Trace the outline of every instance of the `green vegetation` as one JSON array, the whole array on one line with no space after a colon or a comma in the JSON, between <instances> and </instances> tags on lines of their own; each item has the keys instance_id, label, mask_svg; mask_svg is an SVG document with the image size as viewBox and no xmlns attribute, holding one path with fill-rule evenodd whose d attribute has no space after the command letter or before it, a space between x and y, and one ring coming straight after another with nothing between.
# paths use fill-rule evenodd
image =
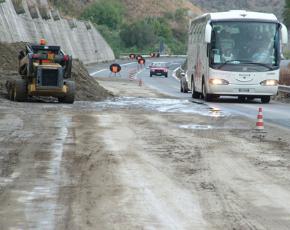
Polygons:
<instances>
[{"instance_id":1,"label":"green vegetation","mask_svg":"<svg viewBox=\"0 0 290 230\"><path fill-rule=\"evenodd\" d=\"M103 35L113 49L117 57L120 53L141 52L146 53L158 51L160 42L165 44L166 51L176 54L183 54L186 52L187 36L187 26L186 9L177 9L176 12L167 13L163 16L159 17L150 17L131 22L126 21L124 9L125 9L121 2L117 0L98 0L98 1L90 5L81 13L81 18L85 20L90 20Z\"/></svg>"},{"instance_id":2,"label":"green vegetation","mask_svg":"<svg viewBox=\"0 0 290 230\"><path fill-rule=\"evenodd\" d=\"M290 27L290 0L285 0L285 7L283 13L284 22L288 29L289 31ZM284 55L286 59L290 59L290 51L288 51L290 50L286 51L285 50ZM289 50L289 45L288 48Z\"/></svg>"},{"instance_id":3,"label":"green vegetation","mask_svg":"<svg viewBox=\"0 0 290 230\"><path fill-rule=\"evenodd\" d=\"M290 0L285 0L285 7L283 12L284 22L289 29L290 27Z\"/></svg>"},{"instance_id":4,"label":"green vegetation","mask_svg":"<svg viewBox=\"0 0 290 230\"><path fill-rule=\"evenodd\" d=\"M49 2L55 6L65 14L69 15L73 15L75 16L79 15L79 14L82 9L77 10L78 8L79 7L74 5L77 3L73 0L65 0L67 1L59 0L49 0ZM21 2L23 1L21 0L20 0Z\"/></svg>"},{"instance_id":5,"label":"green vegetation","mask_svg":"<svg viewBox=\"0 0 290 230\"><path fill-rule=\"evenodd\" d=\"M139 49L146 48L153 45L156 41L156 36L154 32L154 29L152 25L147 23L144 21L139 21L129 25L124 25L120 33L120 37L124 44L127 48L131 48L135 46Z\"/></svg>"},{"instance_id":6,"label":"green vegetation","mask_svg":"<svg viewBox=\"0 0 290 230\"><path fill-rule=\"evenodd\" d=\"M284 57L288 60L290 60L290 51L289 50L284 52Z\"/></svg>"},{"instance_id":7,"label":"green vegetation","mask_svg":"<svg viewBox=\"0 0 290 230\"><path fill-rule=\"evenodd\" d=\"M123 19L123 17L124 9L122 4L115 0L100 0L89 7L82 13L82 17L87 20L89 20L94 23L100 25L106 25L108 28L113 29L117 29L121 26Z\"/></svg>"}]
</instances>

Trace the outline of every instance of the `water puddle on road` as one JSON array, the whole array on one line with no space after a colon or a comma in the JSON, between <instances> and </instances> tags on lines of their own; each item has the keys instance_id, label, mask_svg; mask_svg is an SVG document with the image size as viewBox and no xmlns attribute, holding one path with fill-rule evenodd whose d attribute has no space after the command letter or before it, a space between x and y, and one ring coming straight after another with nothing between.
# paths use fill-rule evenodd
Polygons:
<instances>
[{"instance_id":1,"label":"water puddle on road","mask_svg":"<svg viewBox=\"0 0 290 230\"><path fill-rule=\"evenodd\" d=\"M217 128L210 125L203 125L195 124L191 124L189 125L180 125L179 128L184 129L190 129L203 130L207 130Z\"/></svg>"},{"instance_id":2,"label":"water puddle on road","mask_svg":"<svg viewBox=\"0 0 290 230\"><path fill-rule=\"evenodd\" d=\"M195 124L188 124L184 125L180 125L177 127L181 129L196 130L218 130L233 129L233 127L227 126L219 126L211 125ZM239 130L244 129L240 127L239 127L238 128ZM249 129L247 128L245 128L245 129Z\"/></svg>"},{"instance_id":3,"label":"water puddle on road","mask_svg":"<svg viewBox=\"0 0 290 230\"><path fill-rule=\"evenodd\" d=\"M122 97L114 100L115 101L110 101L100 102L94 103L95 108L106 109L143 109L151 111L155 111L163 113L187 113L198 114L203 116L216 117L226 117L232 115L229 113L227 113L217 108L210 108L207 104L202 104L192 103L191 101L182 99L173 99L151 98L142 98L126 97Z\"/></svg>"}]
</instances>

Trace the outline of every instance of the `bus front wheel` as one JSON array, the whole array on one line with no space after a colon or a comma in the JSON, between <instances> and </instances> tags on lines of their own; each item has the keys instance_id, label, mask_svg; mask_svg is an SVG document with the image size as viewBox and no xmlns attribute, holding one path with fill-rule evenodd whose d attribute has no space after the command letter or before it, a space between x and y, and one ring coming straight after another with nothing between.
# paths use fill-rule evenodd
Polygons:
<instances>
[{"instance_id":1,"label":"bus front wheel","mask_svg":"<svg viewBox=\"0 0 290 230\"><path fill-rule=\"evenodd\" d=\"M261 102L264 104L269 103L271 98L270 96L264 96L262 97L261 98Z\"/></svg>"},{"instance_id":2,"label":"bus front wheel","mask_svg":"<svg viewBox=\"0 0 290 230\"><path fill-rule=\"evenodd\" d=\"M212 101L212 95L208 94L206 88L205 84L203 82L202 87L202 95L204 99L204 100L210 102L208 101Z\"/></svg>"},{"instance_id":3,"label":"bus front wheel","mask_svg":"<svg viewBox=\"0 0 290 230\"><path fill-rule=\"evenodd\" d=\"M240 103L244 103L246 101L246 97L244 96L238 96L238 100Z\"/></svg>"}]
</instances>

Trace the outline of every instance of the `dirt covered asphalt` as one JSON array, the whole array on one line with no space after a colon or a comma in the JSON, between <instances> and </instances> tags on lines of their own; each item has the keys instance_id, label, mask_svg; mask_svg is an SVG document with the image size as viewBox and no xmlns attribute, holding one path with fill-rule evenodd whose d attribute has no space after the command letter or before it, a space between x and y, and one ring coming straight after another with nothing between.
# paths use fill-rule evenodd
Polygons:
<instances>
[{"instance_id":1,"label":"dirt covered asphalt","mask_svg":"<svg viewBox=\"0 0 290 230\"><path fill-rule=\"evenodd\" d=\"M289 131L267 126L265 137L258 138L253 131L255 121L220 111L213 110L202 104L195 104L186 100L168 98L144 86L139 86L137 81L98 78L99 84L121 97L101 102L77 102L72 105L53 103L17 103L1 98L0 103L0 229L122 229L280 229L290 229L290 170Z\"/></svg>"}]
</instances>

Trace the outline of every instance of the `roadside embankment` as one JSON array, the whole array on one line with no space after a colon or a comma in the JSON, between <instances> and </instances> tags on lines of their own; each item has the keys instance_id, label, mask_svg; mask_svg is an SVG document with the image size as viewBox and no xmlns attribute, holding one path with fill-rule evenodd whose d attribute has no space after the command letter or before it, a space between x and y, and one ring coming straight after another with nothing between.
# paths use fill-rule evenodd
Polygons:
<instances>
[{"instance_id":1,"label":"roadside embankment","mask_svg":"<svg viewBox=\"0 0 290 230\"><path fill-rule=\"evenodd\" d=\"M58 11L52 8L48 5L47 0L38 1L34 0L25 1L11 0L2 0L0 3L0 42L19 42L23 41L37 43L41 38L45 38L49 44L60 45L65 52L79 59L85 63L93 63L114 60L114 54L111 48L100 34L90 22L76 20L72 18L68 19L62 18Z\"/></svg>"}]
</instances>

